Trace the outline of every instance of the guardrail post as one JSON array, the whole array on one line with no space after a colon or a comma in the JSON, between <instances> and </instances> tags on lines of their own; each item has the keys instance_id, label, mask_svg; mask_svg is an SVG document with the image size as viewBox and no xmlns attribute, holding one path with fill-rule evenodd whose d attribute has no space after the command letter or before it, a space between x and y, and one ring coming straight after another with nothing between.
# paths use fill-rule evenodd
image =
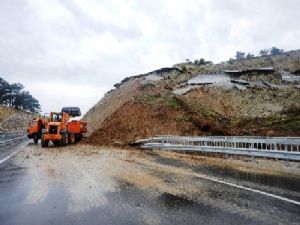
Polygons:
<instances>
[{"instance_id":1,"label":"guardrail post","mask_svg":"<svg viewBox=\"0 0 300 225\"><path fill-rule=\"evenodd\" d=\"M289 167L290 166L289 162L290 161L286 159L284 164L285 164L286 167Z\"/></svg>"}]
</instances>

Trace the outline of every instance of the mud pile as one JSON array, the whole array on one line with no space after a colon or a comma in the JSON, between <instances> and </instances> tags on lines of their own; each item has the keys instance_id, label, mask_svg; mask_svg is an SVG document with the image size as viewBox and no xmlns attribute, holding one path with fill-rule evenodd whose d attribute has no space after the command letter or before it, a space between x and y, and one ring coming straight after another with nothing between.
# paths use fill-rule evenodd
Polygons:
<instances>
[{"instance_id":1,"label":"mud pile","mask_svg":"<svg viewBox=\"0 0 300 225\"><path fill-rule=\"evenodd\" d=\"M127 102L131 100L132 100L137 92L137 90L140 84L140 80L138 79L130 79L118 88L110 92L106 93L106 95L96 104L83 116L83 120L87 121L88 123L88 131L90 134L92 133L100 127L101 127L105 119L109 117L118 109Z\"/></svg>"}]
</instances>

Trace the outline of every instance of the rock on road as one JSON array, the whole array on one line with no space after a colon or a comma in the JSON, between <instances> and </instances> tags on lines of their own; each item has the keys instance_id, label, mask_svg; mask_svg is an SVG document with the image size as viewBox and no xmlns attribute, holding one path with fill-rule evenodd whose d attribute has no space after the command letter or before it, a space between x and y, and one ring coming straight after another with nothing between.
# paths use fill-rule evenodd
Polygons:
<instances>
[{"instance_id":1,"label":"rock on road","mask_svg":"<svg viewBox=\"0 0 300 225\"><path fill-rule=\"evenodd\" d=\"M57 148L53 147L42 149L40 145L28 144L9 160L0 165L0 224L10 225L61 224L168 224L300 224L300 205L296 204L300 202L300 170L299 163L290 162L288 166L281 161L258 159L254 162L247 159L225 159L169 152L137 150L113 149L83 145L70 146ZM257 190L276 196L281 196L283 200L259 193L250 190ZM225 184L217 181L222 181L248 188L247 190ZM286 201L283 199L292 199L295 203Z\"/></svg>"}]
</instances>

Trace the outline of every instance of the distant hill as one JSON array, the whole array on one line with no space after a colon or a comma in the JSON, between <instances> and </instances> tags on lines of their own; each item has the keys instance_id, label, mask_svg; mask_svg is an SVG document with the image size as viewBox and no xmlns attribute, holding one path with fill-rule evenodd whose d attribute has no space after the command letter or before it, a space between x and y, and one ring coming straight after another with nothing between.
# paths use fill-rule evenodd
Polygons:
<instances>
[{"instance_id":1,"label":"distant hill","mask_svg":"<svg viewBox=\"0 0 300 225\"><path fill-rule=\"evenodd\" d=\"M95 144L106 145L116 144L125 145L137 139L162 134L187 135L239 135L300 136L300 49L275 56L256 57L249 59L228 61L217 64L197 65L188 62L176 64L171 68L164 68L144 74L127 78L115 85L116 89L111 91L84 115L84 119L88 122L90 129L90 135L87 141Z\"/></svg>"}]
</instances>

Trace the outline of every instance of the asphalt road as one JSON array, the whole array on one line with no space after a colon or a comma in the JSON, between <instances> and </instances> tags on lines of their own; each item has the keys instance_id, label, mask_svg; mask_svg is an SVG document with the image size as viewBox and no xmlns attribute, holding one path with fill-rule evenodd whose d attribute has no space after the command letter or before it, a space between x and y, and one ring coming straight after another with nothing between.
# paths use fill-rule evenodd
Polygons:
<instances>
[{"instance_id":1,"label":"asphalt road","mask_svg":"<svg viewBox=\"0 0 300 225\"><path fill-rule=\"evenodd\" d=\"M217 159L209 157L157 151L107 149L83 145L43 149L38 145L28 144L10 159L0 165L0 224L10 225L61 224L172 224L300 224L300 166L296 163L291 163L287 166L284 162L269 160L258 160L254 162L243 159Z\"/></svg>"}]
</instances>

